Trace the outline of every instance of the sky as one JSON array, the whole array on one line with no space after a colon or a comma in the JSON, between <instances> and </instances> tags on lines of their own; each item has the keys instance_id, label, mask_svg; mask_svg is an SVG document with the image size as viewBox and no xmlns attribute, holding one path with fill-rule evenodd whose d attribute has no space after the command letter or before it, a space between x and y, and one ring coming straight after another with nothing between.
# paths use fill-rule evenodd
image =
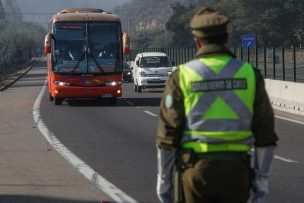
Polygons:
<instances>
[{"instance_id":1,"label":"sky","mask_svg":"<svg viewBox=\"0 0 304 203\"><path fill-rule=\"evenodd\" d=\"M88 7L99 8L108 11L112 11L114 7L121 5L126 2L130 2L132 0L17 0L21 10L24 15L24 19L29 21L33 21L39 23L47 24L52 15L64 9L64 8L73 7Z\"/></svg>"}]
</instances>

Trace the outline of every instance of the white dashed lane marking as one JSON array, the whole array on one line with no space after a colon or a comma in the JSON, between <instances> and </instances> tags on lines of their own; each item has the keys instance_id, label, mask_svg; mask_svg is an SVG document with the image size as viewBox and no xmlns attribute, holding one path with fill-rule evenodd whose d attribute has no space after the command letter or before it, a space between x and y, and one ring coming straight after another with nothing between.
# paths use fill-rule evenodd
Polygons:
<instances>
[{"instance_id":1,"label":"white dashed lane marking","mask_svg":"<svg viewBox=\"0 0 304 203\"><path fill-rule=\"evenodd\" d=\"M292 163L297 163L298 161L293 160L284 158L276 155L275 154L274 158L285 162Z\"/></svg>"},{"instance_id":2,"label":"white dashed lane marking","mask_svg":"<svg viewBox=\"0 0 304 203\"><path fill-rule=\"evenodd\" d=\"M289 163L298 163L298 161L290 159L275 155L274 157L275 159ZM274 116L277 118L288 121L304 125L304 122L299 121L283 117L279 116ZM153 117L157 117L159 116L149 111L143 111L147 114ZM132 102L128 101L125 101L130 105L135 105ZM139 109L142 107L136 107Z\"/></svg>"},{"instance_id":3,"label":"white dashed lane marking","mask_svg":"<svg viewBox=\"0 0 304 203\"><path fill-rule=\"evenodd\" d=\"M283 117L279 116L276 115L275 117L279 119L280 119L292 122L299 124L304 125L304 122L296 120Z\"/></svg>"},{"instance_id":4,"label":"white dashed lane marking","mask_svg":"<svg viewBox=\"0 0 304 203\"><path fill-rule=\"evenodd\" d=\"M155 117L159 116L149 111L143 111L146 113L154 117Z\"/></svg>"}]
</instances>

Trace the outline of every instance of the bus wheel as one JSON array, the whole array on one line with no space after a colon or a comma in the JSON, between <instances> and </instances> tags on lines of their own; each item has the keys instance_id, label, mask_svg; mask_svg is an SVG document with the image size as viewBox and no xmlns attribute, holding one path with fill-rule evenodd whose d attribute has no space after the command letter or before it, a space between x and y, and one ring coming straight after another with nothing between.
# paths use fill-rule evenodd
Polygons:
<instances>
[{"instance_id":1,"label":"bus wheel","mask_svg":"<svg viewBox=\"0 0 304 203\"><path fill-rule=\"evenodd\" d=\"M137 86L137 92L140 93L142 92L142 86Z\"/></svg>"},{"instance_id":2,"label":"bus wheel","mask_svg":"<svg viewBox=\"0 0 304 203\"><path fill-rule=\"evenodd\" d=\"M49 101L54 101L54 97L51 96L51 94L49 94Z\"/></svg>"},{"instance_id":3,"label":"bus wheel","mask_svg":"<svg viewBox=\"0 0 304 203\"><path fill-rule=\"evenodd\" d=\"M54 104L57 105L61 105L62 103L62 99L60 98L54 98Z\"/></svg>"}]
</instances>

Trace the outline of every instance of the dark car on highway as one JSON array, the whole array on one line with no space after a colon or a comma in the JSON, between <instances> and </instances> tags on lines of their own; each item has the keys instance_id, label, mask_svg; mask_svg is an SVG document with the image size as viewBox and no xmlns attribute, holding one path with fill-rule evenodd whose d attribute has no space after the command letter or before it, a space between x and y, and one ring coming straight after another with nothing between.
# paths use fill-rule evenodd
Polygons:
<instances>
[{"instance_id":1,"label":"dark car on highway","mask_svg":"<svg viewBox=\"0 0 304 203\"><path fill-rule=\"evenodd\" d=\"M123 81L130 82L134 81L133 80L132 71L128 63L126 62L124 62L123 65Z\"/></svg>"}]
</instances>

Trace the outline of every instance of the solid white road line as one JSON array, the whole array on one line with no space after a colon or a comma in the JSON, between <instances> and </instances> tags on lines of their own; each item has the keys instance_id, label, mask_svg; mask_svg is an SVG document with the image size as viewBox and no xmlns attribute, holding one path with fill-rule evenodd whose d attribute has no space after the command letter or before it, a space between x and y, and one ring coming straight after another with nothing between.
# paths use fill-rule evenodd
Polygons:
<instances>
[{"instance_id":1,"label":"solid white road line","mask_svg":"<svg viewBox=\"0 0 304 203\"><path fill-rule=\"evenodd\" d=\"M276 118L292 122L299 124L304 125L304 122L292 119L291 119L284 117L275 115ZM293 160L284 158L279 156L274 156L274 158L285 162L292 163L297 163L298 161Z\"/></svg>"},{"instance_id":2,"label":"solid white road line","mask_svg":"<svg viewBox=\"0 0 304 203\"><path fill-rule=\"evenodd\" d=\"M304 125L304 122L296 120L283 117L275 115L276 118L288 121L303 125Z\"/></svg>"},{"instance_id":3,"label":"solid white road line","mask_svg":"<svg viewBox=\"0 0 304 203\"><path fill-rule=\"evenodd\" d=\"M159 116L149 111L143 111L146 113L154 117L155 117Z\"/></svg>"},{"instance_id":4,"label":"solid white road line","mask_svg":"<svg viewBox=\"0 0 304 203\"><path fill-rule=\"evenodd\" d=\"M278 160L290 163L298 163L298 161L293 160L282 157L275 155L274 154L274 159L278 159ZM254 152L255 150L256 149L252 148L251 151Z\"/></svg>"},{"instance_id":5,"label":"solid white road line","mask_svg":"<svg viewBox=\"0 0 304 203\"><path fill-rule=\"evenodd\" d=\"M57 152L63 156L69 163L73 165L76 170L77 170L89 180L92 182L107 195L115 201L119 203L137 203L137 201L130 197L104 178L79 158L75 155L58 140L54 134L50 132L45 124L41 118L40 113L40 104L45 91L47 86L47 81L46 79L44 86L35 102L33 109L33 113L34 119L39 129L44 136Z\"/></svg>"},{"instance_id":6,"label":"solid white road line","mask_svg":"<svg viewBox=\"0 0 304 203\"><path fill-rule=\"evenodd\" d=\"M298 163L298 161L293 160L284 158L276 155L275 154L274 158L285 162L292 163Z\"/></svg>"}]
</instances>

